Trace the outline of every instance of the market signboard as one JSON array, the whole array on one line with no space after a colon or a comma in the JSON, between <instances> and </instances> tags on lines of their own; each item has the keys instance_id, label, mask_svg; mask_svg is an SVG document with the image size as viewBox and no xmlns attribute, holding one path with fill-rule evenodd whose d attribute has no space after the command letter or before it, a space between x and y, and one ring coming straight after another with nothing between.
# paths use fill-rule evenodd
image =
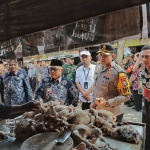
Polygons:
<instances>
[{"instance_id":1,"label":"market signboard","mask_svg":"<svg viewBox=\"0 0 150 150\"><path fill-rule=\"evenodd\" d=\"M145 11L140 11L144 8L140 6L136 6L138 7L129 8L124 10L122 10L101 16L93 17L95 18L90 18L83 20L64 26L59 27L52 29L48 29L44 31L39 32L28 35L23 36L18 38L22 46L22 56L25 57L36 55L38 55L55 52L61 51L70 50L86 46L90 46L102 43L111 42L127 37L132 36L132 39L135 34L137 38L141 38L141 34L142 28L143 28L142 23L144 22L144 27L146 31L145 24L147 24ZM39 55L39 59L47 59L44 55L40 56ZM147 37L149 35L147 34L142 34L143 35ZM143 15L145 20L145 21L140 21L143 20ZM16 45L15 41L13 45ZM144 10L146 9L145 7Z\"/></svg>"}]
</instances>

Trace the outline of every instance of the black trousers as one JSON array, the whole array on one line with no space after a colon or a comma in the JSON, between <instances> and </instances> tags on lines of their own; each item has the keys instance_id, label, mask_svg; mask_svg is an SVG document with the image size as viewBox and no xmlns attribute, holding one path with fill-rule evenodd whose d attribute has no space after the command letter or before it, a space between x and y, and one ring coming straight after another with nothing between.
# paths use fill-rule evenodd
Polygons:
<instances>
[{"instance_id":1,"label":"black trousers","mask_svg":"<svg viewBox=\"0 0 150 150\"><path fill-rule=\"evenodd\" d=\"M33 78L29 78L29 80L32 91L33 95L35 93L36 83L36 78L34 76Z\"/></svg>"},{"instance_id":2,"label":"black trousers","mask_svg":"<svg viewBox=\"0 0 150 150\"><path fill-rule=\"evenodd\" d=\"M90 105L91 103L82 102L82 110L85 110L90 108Z\"/></svg>"},{"instance_id":3,"label":"black trousers","mask_svg":"<svg viewBox=\"0 0 150 150\"><path fill-rule=\"evenodd\" d=\"M138 93L137 89L136 91L133 91L133 96L135 108L138 112L139 111L142 109L142 95L138 94Z\"/></svg>"},{"instance_id":4,"label":"black trousers","mask_svg":"<svg viewBox=\"0 0 150 150\"><path fill-rule=\"evenodd\" d=\"M145 150L150 150L150 116L149 116L144 113L142 113L142 123L145 123L146 125L146 133L145 146Z\"/></svg>"}]
</instances>

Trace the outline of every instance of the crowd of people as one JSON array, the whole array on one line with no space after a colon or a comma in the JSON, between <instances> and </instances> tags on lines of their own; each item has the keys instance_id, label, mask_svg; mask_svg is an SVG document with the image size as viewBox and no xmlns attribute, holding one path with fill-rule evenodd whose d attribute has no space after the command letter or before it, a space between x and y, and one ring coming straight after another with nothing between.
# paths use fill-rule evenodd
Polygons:
<instances>
[{"instance_id":1,"label":"crowd of people","mask_svg":"<svg viewBox=\"0 0 150 150\"><path fill-rule=\"evenodd\" d=\"M85 49L80 52L80 58L81 62L76 66L74 64L74 56L70 54L65 57L65 63L57 59L52 59L50 66L46 65L45 61L42 61L42 68L36 68L31 61L28 69L25 65L22 69L15 60L10 60L9 62L1 61L0 64L0 97L1 103L0 108L0 112L8 112L4 116L0 113L0 118L7 118L9 114L12 114L11 109L14 110L14 106L9 106L10 109L6 109L6 105L18 105L22 107L30 104L33 107L30 109L34 109L38 103L33 105L33 101L40 101L44 103L50 101L56 101L60 103L60 105L71 105L77 106L80 101L82 110L93 108L96 109L104 109L110 111L116 115L118 121L122 121L125 109L124 104L131 107L137 111L142 111L142 119L143 123L146 123L146 150L150 148L148 141L150 141L150 129L148 128L150 125L150 46L145 46L142 48L140 53L134 53L136 54L129 53L125 56L122 62L122 66L119 66L115 61L115 49L112 45L108 44L102 44L99 49L97 57L98 59L97 63L92 61L91 53ZM144 104L143 111L142 109L142 100ZM20 112L19 110L14 113Z\"/></svg>"}]
</instances>

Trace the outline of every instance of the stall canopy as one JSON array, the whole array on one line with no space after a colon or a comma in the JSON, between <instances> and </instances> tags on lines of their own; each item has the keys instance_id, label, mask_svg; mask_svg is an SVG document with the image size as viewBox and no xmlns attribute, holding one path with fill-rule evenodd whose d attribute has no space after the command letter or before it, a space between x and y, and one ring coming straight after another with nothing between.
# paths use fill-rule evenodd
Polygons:
<instances>
[{"instance_id":1,"label":"stall canopy","mask_svg":"<svg viewBox=\"0 0 150 150\"><path fill-rule=\"evenodd\" d=\"M139 5L150 2L150 0L60 0L6 0L1 0L0 3L0 42L2 42L13 38L18 37L35 32L55 27L72 23L77 21L96 16L101 15L119 10Z\"/></svg>"}]
</instances>

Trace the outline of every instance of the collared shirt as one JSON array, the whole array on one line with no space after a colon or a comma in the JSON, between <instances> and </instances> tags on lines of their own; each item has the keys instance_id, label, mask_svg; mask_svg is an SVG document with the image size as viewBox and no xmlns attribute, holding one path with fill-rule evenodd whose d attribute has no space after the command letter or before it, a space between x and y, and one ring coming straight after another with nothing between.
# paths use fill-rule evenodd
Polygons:
<instances>
[{"instance_id":1,"label":"collared shirt","mask_svg":"<svg viewBox=\"0 0 150 150\"><path fill-rule=\"evenodd\" d=\"M43 79L49 76L49 67L47 66L43 67L42 67L39 72L40 72L41 76L42 74L42 79Z\"/></svg>"},{"instance_id":2,"label":"collared shirt","mask_svg":"<svg viewBox=\"0 0 150 150\"><path fill-rule=\"evenodd\" d=\"M88 89L94 84L94 77L96 65L90 64L88 68L86 68L83 66L79 67L76 72L76 78L75 82L79 82L82 88L85 92L89 90ZM79 99L83 102L88 102L83 98L81 93L79 91ZM93 92L91 92L89 96L90 96L90 101L87 101L90 103L91 103L93 98L92 99L93 95ZM88 82L88 88L85 89L85 82Z\"/></svg>"},{"instance_id":3,"label":"collared shirt","mask_svg":"<svg viewBox=\"0 0 150 150\"><path fill-rule=\"evenodd\" d=\"M138 91L138 72L134 72L131 74L131 78L132 76L136 77L136 81L135 79L132 83L132 90L136 91L137 89Z\"/></svg>"},{"instance_id":4,"label":"collared shirt","mask_svg":"<svg viewBox=\"0 0 150 150\"><path fill-rule=\"evenodd\" d=\"M31 68L28 70L28 74L29 78L35 77L36 79L37 77L37 70L35 68Z\"/></svg>"},{"instance_id":5,"label":"collared shirt","mask_svg":"<svg viewBox=\"0 0 150 150\"><path fill-rule=\"evenodd\" d=\"M7 71L6 76L7 77L3 78L3 84L4 88L3 92L4 94L3 93L4 97L3 95L4 102L5 104L18 105L23 104L29 101L32 101L32 97L31 86L30 88L28 77L24 75L21 71L16 71L13 75L8 72Z\"/></svg>"},{"instance_id":6,"label":"collared shirt","mask_svg":"<svg viewBox=\"0 0 150 150\"><path fill-rule=\"evenodd\" d=\"M78 100L78 95L77 90L74 85L71 81L63 77L59 78L59 80L58 81L54 81L51 77L46 77L48 78L43 79L39 86L38 86L37 90L35 94L35 99L38 100L42 99L45 103L46 102L51 100L59 102L64 101L64 104L67 105L74 104L72 103L76 100Z\"/></svg>"},{"instance_id":7,"label":"collared shirt","mask_svg":"<svg viewBox=\"0 0 150 150\"><path fill-rule=\"evenodd\" d=\"M150 115L150 102L146 101L149 100L150 100L150 75L145 67L142 67L142 69L140 69L139 74L139 79L142 83L143 90L142 93L145 100L144 103L143 112L149 115Z\"/></svg>"}]
</instances>

